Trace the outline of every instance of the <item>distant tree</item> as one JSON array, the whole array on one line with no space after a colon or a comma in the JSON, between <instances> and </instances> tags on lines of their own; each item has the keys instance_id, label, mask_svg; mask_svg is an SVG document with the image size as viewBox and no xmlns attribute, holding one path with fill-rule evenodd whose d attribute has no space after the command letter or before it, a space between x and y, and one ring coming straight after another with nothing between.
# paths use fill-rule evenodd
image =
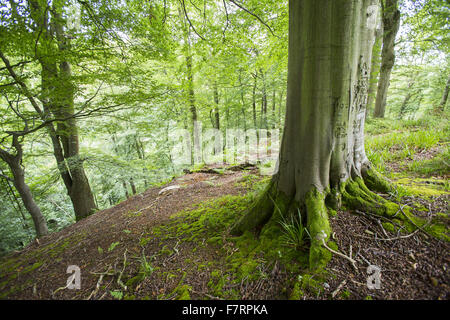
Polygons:
<instances>
[{"instance_id":1,"label":"distant tree","mask_svg":"<svg viewBox=\"0 0 450 320\"><path fill-rule=\"evenodd\" d=\"M33 196L29 187L25 181L25 171L22 165L23 150L22 145L19 140L19 135L13 135L11 150L15 150L15 153L5 150L0 147L0 159L7 163L9 167L13 177L12 181L22 200L25 207L31 216L33 221L37 237L39 238L48 234L48 229L46 221L40 209L34 200Z\"/></svg>"},{"instance_id":2,"label":"distant tree","mask_svg":"<svg viewBox=\"0 0 450 320\"><path fill-rule=\"evenodd\" d=\"M381 0L383 32L383 42L381 58L381 66L378 84L374 113L374 118L383 118L385 114L386 104L391 72L395 62L395 40L400 24L400 12L398 9L398 0Z\"/></svg>"},{"instance_id":3,"label":"distant tree","mask_svg":"<svg viewBox=\"0 0 450 320\"><path fill-rule=\"evenodd\" d=\"M437 110L439 111L437 112L443 112L445 108L447 101L450 89L450 75L447 81L446 85L443 92L441 101Z\"/></svg>"}]
</instances>

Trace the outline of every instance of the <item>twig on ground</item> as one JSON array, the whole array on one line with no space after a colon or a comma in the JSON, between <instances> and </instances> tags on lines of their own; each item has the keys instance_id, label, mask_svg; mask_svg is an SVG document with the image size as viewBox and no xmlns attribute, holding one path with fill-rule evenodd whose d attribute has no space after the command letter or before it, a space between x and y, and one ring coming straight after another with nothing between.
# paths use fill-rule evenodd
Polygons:
<instances>
[{"instance_id":1,"label":"twig on ground","mask_svg":"<svg viewBox=\"0 0 450 320\"><path fill-rule=\"evenodd\" d=\"M370 261L369 261L363 256L362 255L359 251L358 254L364 261L365 262L369 265L371 265Z\"/></svg>"},{"instance_id":2,"label":"twig on ground","mask_svg":"<svg viewBox=\"0 0 450 320\"><path fill-rule=\"evenodd\" d=\"M415 231L407 235L403 236L399 236L392 238L378 238L375 240L384 241L392 241L401 239L405 239L410 237L416 234L419 230L420 229L416 229ZM358 237L366 239L373 239L372 237L368 237L356 234L355 236Z\"/></svg>"},{"instance_id":3,"label":"twig on ground","mask_svg":"<svg viewBox=\"0 0 450 320\"><path fill-rule=\"evenodd\" d=\"M402 206L400 206L400 210L402 213L409 221L410 222L419 230L423 232L427 235L431 237L431 236L428 232L423 229L423 227L424 227L431 222L431 219L421 227L420 227L416 224L415 224L411 218L407 216L405 212L403 210Z\"/></svg>"},{"instance_id":4,"label":"twig on ground","mask_svg":"<svg viewBox=\"0 0 450 320\"><path fill-rule=\"evenodd\" d=\"M119 284L125 290L127 290L127 286L121 281L121 279L126 267L127 258L126 253L127 253L127 249L125 249L124 254L124 259L122 271L121 271L117 280L117 284Z\"/></svg>"},{"instance_id":5,"label":"twig on ground","mask_svg":"<svg viewBox=\"0 0 450 320\"><path fill-rule=\"evenodd\" d=\"M339 285L332 293L332 298L334 298L339 292L342 288L347 282L347 280L343 280Z\"/></svg>"},{"instance_id":6,"label":"twig on ground","mask_svg":"<svg viewBox=\"0 0 450 320\"><path fill-rule=\"evenodd\" d=\"M322 243L325 248L331 252L344 258L351 262L352 267L357 271L358 269L356 265L356 260L352 259L352 258L345 255L328 247L324 239L322 239Z\"/></svg>"},{"instance_id":7,"label":"twig on ground","mask_svg":"<svg viewBox=\"0 0 450 320\"><path fill-rule=\"evenodd\" d=\"M92 297L96 295L99 289L105 275L108 274L109 270L110 270L111 266L109 266L108 270L104 273L100 275L98 282L97 280L96 288L94 289L86 300L90 300Z\"/></svg>"}]
</instances>

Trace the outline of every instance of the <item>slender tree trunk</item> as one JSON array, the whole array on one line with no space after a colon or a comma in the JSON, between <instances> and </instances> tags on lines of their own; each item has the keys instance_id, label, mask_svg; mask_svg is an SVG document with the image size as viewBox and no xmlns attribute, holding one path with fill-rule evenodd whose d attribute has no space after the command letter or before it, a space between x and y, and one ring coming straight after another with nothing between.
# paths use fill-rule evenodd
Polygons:
<instances>
[{"instance_id":1,"label":"slender tree trunk","mask_svg":"<svg viewBox=\"0 0 450 320\"><path fill-rule=\"evenodd\" d=\"M444 111L447 102L448 94L449 96L450 86L450 75L449 77L446 86L444 90L442 98L438 108L438 111L439 113Z\"/></svg>"},{"instance_id":2,"label":"slender tree trunk","mask_svg":"<svg viewBox=\"0 0 450 320\"><path fill-rule=\"evenodd\" d=\"M218 130L220 130L220 124L219 103L219 92L216 79L215 81L214 79L213 86L213 91L215 107L212 111L214 115L213 123L213 127ZM219 152L221 147L220 145L220 141L219 139L215 139L215 144L214 153Z\"/></svg>"},{"instance_id":3,"label":"slender tree trunk","mask_svg":"<svg viewBox=\"0 0 450 320\"><path fill-rule=\"evenodd\" d=\"M46 221L40 210L40 209L34 200L29 186L25 182L25 175L24 171L19 164L15 164L10 167L12 173L14 177L14 185L20 195L24 205L27 210L30 214L32 218L36 232L37 237L39 238L48 234L48 230Z\"/></svg>"},{"instance_id":4,"label":"slender tree trunk","mask_svg":"<svg viewBox=\"0 0 450 320\"><path fill-rule=\"evenodd\" d=\"M272 85L274 86L272 98L272 116L271 114L272 129L275 129L276 127L276 92L275 83Z\"/></svg>"},{"instance_id":5,"label":"slender tree trunk","mask_svg":"<svg viewBox=\"0 0 450 320\"><path fill-rule=\"evenodd\" d=\"M244 90L241 77L241 73L240 71L239 76L240 91L241 101L241 110L243 117L243 126L245 132L247 129L246 114L245 105Z\"/></svg>"},{"instance_id":6,"label":"slender tree trunk","mask_svg":"<svg viewBox=\"0 0 450 320\"><path fill-rule=\"evenodd\" d=\"M314 269L323 265L330 253L322 247L322 241L328 241L331 232L325 205L325 198L333 199L336 204L339 199L337 195L347 183L362 176L364 172L369 172L369 162L365 154L363 134L371 58L377 10L374 0L312 0L296 1L290 0L289 5L289 47L287 105L285 125L279 159L279 170L273 177L265 193L243 217L236 223L231 232L236 235L252 229L258 230L271 219L274 208L282 214L293 214L300 210L312 240L310 250L310 267Z\"/></svg>"},{"instance_id":7,"label":"slender tree trunk","mask_svg":"<svg viewBox=\"0 0 450 320\"><path fill-rule=\"evenodd\" d=\"M195 103L195 96L193 83L194 79L193 80L192 61L192 56L188 50L186 58L187 74L188 96L189 107L191 115L192 126L193 144L193 151L191 159L192 164L201 162L200 130L198 124L198 118L197 111Z\"/></svg>"},{"instance_id":8,"label":"slender tree trunk","mask_svg":"<svg viewBox=\"0 0 450 320\"><path fill-rule=\"evenodd\" d=\"M0 149L0 158L7 163L13 176L13 183L21 198L25 207L30 214L32 218L36 232L37 237L39 238L48 234L48 229L46 221L39 208L35 202L30 189L25 180L25 172L21 165L22 159L22 147L15 136L13 139L14 146L17 151L16 155L10 154L2 149Z\"/></svg>"},{"instance_id":9,"label":"slender tree trunk","mask_svg":"<svg viewBox=\"0 0 450 320\"><path fill-rule=\"evenodd\" d=\"M262 79L262 86L261 105L260 124L260 128L268 129L267 118L267 94L265 76L262 70L260 70L260 72Z\"/></svg>"},{"instance_id":10,"label":"slender tree trunk","mask_svg":"<svg viewBox=\"0 0 450 320\"><path fill-rule=\"evenodd\" d=\"M3 172L0 167L0 173L4 179L3 179L7 188L9 191L10 197L17 205L17 210L20 215L22 219L23 229L26 230L31 235L27 221L22 209L22 208L12 187L10 183L11 182L13 182L13 180L3 174Z\"/></svg>"},{"instance_id":11,"label":"slender tree trunk","mask_svg":"<svg viewBox=\"0 0 450 320\"><path fill-rule=\"evenodd\" d=\"M400 12L398 9L398 0L382 0L383 22L383 39L382 58L381 67L374 112L374 117L379 118L383 118L385 113L386 104L391 72L394 65L395 59L394 43L400 24Z\"/></svg>"},{"instance_id":12,"label":"slender tree trunk","mask_svg":"<svg viewBox=\"0 0 450 320\"><path fill-rule=\"evenodd\" d=\"M122 181L122 184L124 191L125 194L127 199L130 197L127 187L127 185L125 181Z\"/></svg>"},{"instance_id":13,"label":"slender tree trunk","mask_svg":"<svg viewBox=\"0 0 450 320\"><path fill-rule=\"evenodd\" d=\"M257 79L257 74L255 74L254 77L254 82L252 90L252 99L253 123L255 129L257 129L258 128L257 123L256 104L256 97Z\"/></svg>"},{"instance_id":14,"label":"slender tree trunk","mask_svg":"<svg viewBox=\"0 0 450 320\"><path fill-rule=\"evenodd\" d=\"M137 193L136 187L132 178L131 177L129 181L133 196L134 195L138 194Z\"/></svg>"},{"instance_id":15,"label":"slender tree trunk","mask_svg":"<svg viewBox=\"0 0 450 320\"><path fill-rule=\"evenodd\" d=\"M213 87L214 93L213 91L214 96L214 100L215 106L213 111L214 113L214 128L218 130L220 130L220 124L219 105L219 95L217 83L218 82L214 81Z\"/></svg>"},{"instance_id":16,"label":"slender tree trunk","mask_svg":"<svg viewBox=\"0 0 450 320\"><path fill-rule=\"evenodd\" d=\"M374 108L374 103L376 98L376 94L378 81L378 77L380 70L381 55L382 35L382 30L378 29L376 32L375 41L372 51L372 56L371 69L369 85L368 94L368 100L366 112L366 118Z\"/></svg>"},{"instance_id":17,"label":"slender tree trunk","mask_svg":"<svg viewBox=\"0 0 450 320\"><path fill-rule=\"evenodd\" d=\"M283 91L280 91L279 104L278 116L278 120L279 128L282 128L283 126L283 122L282 124L283 119L282 114L282 107L284 106L283 101Z\"/></svg>"},{"instance_id":18,"label":"slender tree trunk","mask_svg":"<svg viewBox=\"0 0 450 320\"><path fill-rule=\"evenodd\" d=\"M401 105L399 113L399 119L402 119L405 113L409 102L413 95L412 91L411 91L415 81L414 80L410 80L412 81L409 81L406 94L404 99Z\"/></svg>"},{"instance_id":19,"label":"slender tree trunk","mask_svg":"<svg viewBox=\"0 0 450 320\"><path fill-rule=\"evenodd\" d=\"M253 124L254 128L256 131L256 140L257 138L256 153L257 159L259 159L259 142L260 144L259 128L257 123L256 104L256 94L257 82L258 72L256 72L254 76L254 83L252 93L252 102L253 120ZM249 154L251 151L253 150L249 150Z\"/></svg>"}]
</instances>

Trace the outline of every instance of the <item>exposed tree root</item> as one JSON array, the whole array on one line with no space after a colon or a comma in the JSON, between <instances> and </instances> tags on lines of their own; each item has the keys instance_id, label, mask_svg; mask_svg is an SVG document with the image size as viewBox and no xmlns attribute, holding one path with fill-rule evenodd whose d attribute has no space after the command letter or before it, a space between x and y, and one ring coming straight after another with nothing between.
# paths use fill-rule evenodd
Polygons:
<instances>
[{"instance_id":1,"label":"exposed tree root","mask_svg":"<svg viewBox=\"0 0 450 320\"><path fill-rule=\"evenodd\" d=\"M232 227L231 232L232 235L238 236L248 230L260 231L265 224L271 219L275 210L283 215L288 215L294 213L298 209L306 211L306 219L307 223L306 227L311 238L309 260L310 268L316 270L325 266L327 262L331 259L331 252L322 245L330 239L331 232L325 200L326 192L322 193L314 188L306 194L305 201L301 204L296 201L277 191L275 183L271 182L265 191L244 216ZM335 247L334 242L330 246Z\"/></svg>"},{"instance_id":2,"label":"exposed tree root","mask_svg":"<svg viewBox=\"0 0 450 320\"><path fill-rule=\"evenodd\" d=\"M412 232L418 229L422 231L429 236L444 240L450 241L450 237L445 232L446 228L443 224L437 223L431 224L425 220L414 215L411 208L405 205L400 205L385 199L371 191L374 186L374 180L378 181L375 185L379 187L373 191L382 191L394 190L393 185L388 183L383 177L373 170L366 171L366 178L363 179L359 177L347 182L340 187L344 204L348 209L352 209L363 212L367 212L377 216L385 217L405 227L406 231ZM365 184L369 182L369 187Z\"/></svg>"},{"instance_id":3,"label":"exposed tree root","mask_svg":"<svg viewBox=\"0 0 450 320\"><path fill-rule=\"evenodd\" d=\"M363 167L361 171L362 176L364 180L365 185L367 185L370 190L371 190L383 193L389 193L394 191L395 189L394 185L387 179L376 171L377 170L374 170L369 167Z\"/></svg>"},{"instance_id":4,"label":"exposed tree root","mask_svg":"<svg viewBox=\"0 0 450 320\"><path fill-rule=\"evenodd\" d=\"M232 228L231 234L238 236L249 230L260 232L266 223L272 218L274 209L284 215L288 215L300 208L306 221L306 228L311 239L309 251L309 265L311 270L319 271L324 268L331 258L331 253L337 249L336 244L330 240L331 230L329 222L327 207L338 208L341 203L348 209L381 217L403 227L405 231L412 232L419 229L428 235L449 241L450 239L445 232L446 226L438 224L432 224L414 215L410 207L402 206L387 200L374 192L375 191L386 193L395 190L394 186L376 171L366 169L362 177L356 177L341 184L337 190L327 190L322 192L313 187L306 195L304 201L300 203L278 191L276 183L272 181L264 192L249 210Z\"/></svg>"},{"instance_id":5,"label":"exposed tree root","mask_svg":"<svg viewBox=\"0 0 450 320\"><path fill-rule=\"evenodd\" d=\"M274 208L275 204L273 198L276 197L275 187L272 181L254 204L244 216L234 225L230 231L231 234L235 236L239 236L248 230L259 230L268 222L272 215Z\"/></svg>"},{"instance_id":6,"label":"exposed tree root","mask_svg":"<svg viewBox=\"0 0 450 320\"><path fill-rule=\"evenodd\" d=\"M314 188L309 192L307 193L305 201L307 217L307 229L309 232L311 239L309 258L309 264L311 269L316 270L320 269L326 266L331 257L330 251L326 249L323 245L325 243L329 240L331 233L331 228L329 224L327 209L325 205L325 195Z\"/></svg>"}]
</instances>

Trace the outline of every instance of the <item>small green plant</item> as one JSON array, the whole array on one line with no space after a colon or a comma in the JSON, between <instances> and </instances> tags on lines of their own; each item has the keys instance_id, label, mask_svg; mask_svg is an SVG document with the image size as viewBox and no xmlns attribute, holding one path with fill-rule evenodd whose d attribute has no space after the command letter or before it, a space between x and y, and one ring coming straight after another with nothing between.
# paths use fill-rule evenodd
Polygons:
<instances>
[{"instance_id":1,"label":"small green plant","mask_svg":"<svg viewBox=\"0 0 450 320\"><path fill-rule=\"evenodd\" d=\"M108 247L108 252L110 252L114 250L114 248L121 242L114 242L112 243L111 244L109 248Z\"/></svg>"},{"instance_id":2,"label":"small green plant","mask_svg":"<svg viewBox=\"0 0 450 320\"><path fill-rule=\"evenodd\" d=\"M141 264L140 272L144 274L145 277L149 276L153 273L154 269L151 265L150 262L148 262L144 254L142 256L141 262L140 260Z\"/></svg>"},{"instance_id":3,"label":"small green plant","mask_svg":"<svg viewBox=\"0 0 450 320\"><path fill-rule=\"evenodd\" d=\"M126 283L127 286L131 287L143 281L147 278L150 277L154 270L154 268L151 264L147 259L143 251L142 255L139 259L140 263L139 271L137 275L129 279ZM150 256L150 262L154 257L155 256Z\"/></svg>"},{"instance_id":4,"label":"small green plant","mask_svg":"<svg viewBox=\"0 0 450 320\"><path fill-rule=\"evenodd\" d=\"M117 291L117 290L115 291L110 291L111 296L119 300L121 300L123 297L123 293L121 291Z\"/></svg>"},{"instance_id":5,"label":"small green plant","mask_svg":"<svg viewBox=\"0 0 450 320\"><path fill-rule=\"evenodd\" d=\"M299 209L297 209L297 215L292 214L289 218L282 216L279 222L282 228L282 240L285 245L297 249L302 249L305 244L305 239L306 229L303 225L302 220L301 213Z\"/></svg>"}]
</instances>

